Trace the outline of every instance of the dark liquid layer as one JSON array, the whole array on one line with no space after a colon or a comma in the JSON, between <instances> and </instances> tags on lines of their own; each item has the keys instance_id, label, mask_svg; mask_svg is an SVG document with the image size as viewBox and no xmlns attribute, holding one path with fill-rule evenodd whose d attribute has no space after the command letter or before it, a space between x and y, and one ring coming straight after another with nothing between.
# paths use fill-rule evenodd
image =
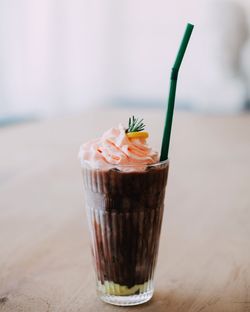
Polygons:
<instances>
[{"instance_id":1,"label":"dark liquid layer","mask_svg":"<svg viewBox=\"0 0 250 312\"><path fill-rule=\"evenodd\" d=\"M146 282L152 278L157 257L160 233L164 204L164 198L168 172L168 165L156 166L141 172L124 172L113 169L106 171L97 170L85 168L83 170L85 195L88 215L92 236L92 250L98 279L102 282L109 281L130 287Z\"/></svg>"}]
</instances>

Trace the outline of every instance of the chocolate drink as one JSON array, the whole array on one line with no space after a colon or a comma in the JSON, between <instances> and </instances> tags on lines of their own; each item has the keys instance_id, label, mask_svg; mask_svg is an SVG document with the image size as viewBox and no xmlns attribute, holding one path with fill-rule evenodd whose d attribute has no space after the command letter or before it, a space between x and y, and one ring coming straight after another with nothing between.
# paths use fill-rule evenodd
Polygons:
<instances>
[{"instance_id":1,"label":"chocolate drink","mask_svg":"<svg viewBox=\"0 0 250 312\"><path fill-rule=\"evenodd\" d=\"M82 167L83 173L85 199L91 236L92 252L96 271L97 281L99 291L105 295L114 296L127 296L139 294L145 292L153 292L152 280L157 257L164 204L165 187L167 182L169 163L166 161L161 163L145 166L145 170L137 170L131 167L129 171L125 171L122 167L116 166L112 168L104 170L100 169L94 169L87 165Z\"/></svg>"}]
</instances>

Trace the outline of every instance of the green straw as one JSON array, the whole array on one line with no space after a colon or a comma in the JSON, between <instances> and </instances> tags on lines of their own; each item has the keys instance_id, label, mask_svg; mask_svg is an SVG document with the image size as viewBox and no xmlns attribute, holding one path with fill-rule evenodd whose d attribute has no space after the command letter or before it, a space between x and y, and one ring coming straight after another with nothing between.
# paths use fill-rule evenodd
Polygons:
<instances>
[{"instance_id":1,"label":"green straw","mask_svg":"<svg viewBox=\"0 0 250 312\"><path fill-rule=\"evenodd\" d=\"M178 52L176 58L174 65L173 64L170 80L170 87L169 94L167 111L166 116L162 143L160 161L163 161L168 159L168 155L169 147L171 132L173 115L174 109L176 89L179 69L183 59L187 46L193 30L194 26L194 25L188 23Z\"/></svg>"}]
</instances>

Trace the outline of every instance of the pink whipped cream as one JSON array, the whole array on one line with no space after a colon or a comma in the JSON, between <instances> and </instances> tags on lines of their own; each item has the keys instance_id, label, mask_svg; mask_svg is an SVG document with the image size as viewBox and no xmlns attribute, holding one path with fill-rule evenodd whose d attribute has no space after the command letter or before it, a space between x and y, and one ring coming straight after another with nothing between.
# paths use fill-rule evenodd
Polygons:
<instances>
[{"instance_id":1,"label":"pink whipped cream","mask_svg":"<svg viewBox=\"0 0 250 312\"><path fill-rule=\"evenodd\" d=\"M129 139L126 134L125 129L121 124L118 128L112 128L107 131L103 134L101 138L95 139L83 144L80 148L79 156L82 164L87 163L94 168L107 168L111 165L115 165L130 166L138 168L142 166L155 163L159 160L158 153L152 150L147 144L146 139Z\"/></svg>"}]
</instances>

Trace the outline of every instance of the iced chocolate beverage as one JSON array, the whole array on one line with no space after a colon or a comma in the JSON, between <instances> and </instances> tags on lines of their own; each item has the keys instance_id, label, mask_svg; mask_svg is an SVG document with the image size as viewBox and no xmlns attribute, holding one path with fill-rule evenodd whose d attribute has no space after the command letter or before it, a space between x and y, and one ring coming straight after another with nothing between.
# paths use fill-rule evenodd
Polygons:
<instances>
[{"instance_id":1,"label":"iced chocolate beverage","mask_svg":"<svg viewBox=\"0 0 250 312\"><path fill-rule=\"evenodd\" d=\"M164 198L168 172L168 161L158 162L158 154L150 149L146 142L147 133L142 131L128 132L121 126L117 128L113 128L106 132L101 138L82 145L80 152L80 156L83 175L85 202L91 237L91 246L96 275L97 288L100 298L109 303L120 305L136 305L147 301L153 296L153 277L157 256L164 204Z\"/></svg>"}]
</instances>

